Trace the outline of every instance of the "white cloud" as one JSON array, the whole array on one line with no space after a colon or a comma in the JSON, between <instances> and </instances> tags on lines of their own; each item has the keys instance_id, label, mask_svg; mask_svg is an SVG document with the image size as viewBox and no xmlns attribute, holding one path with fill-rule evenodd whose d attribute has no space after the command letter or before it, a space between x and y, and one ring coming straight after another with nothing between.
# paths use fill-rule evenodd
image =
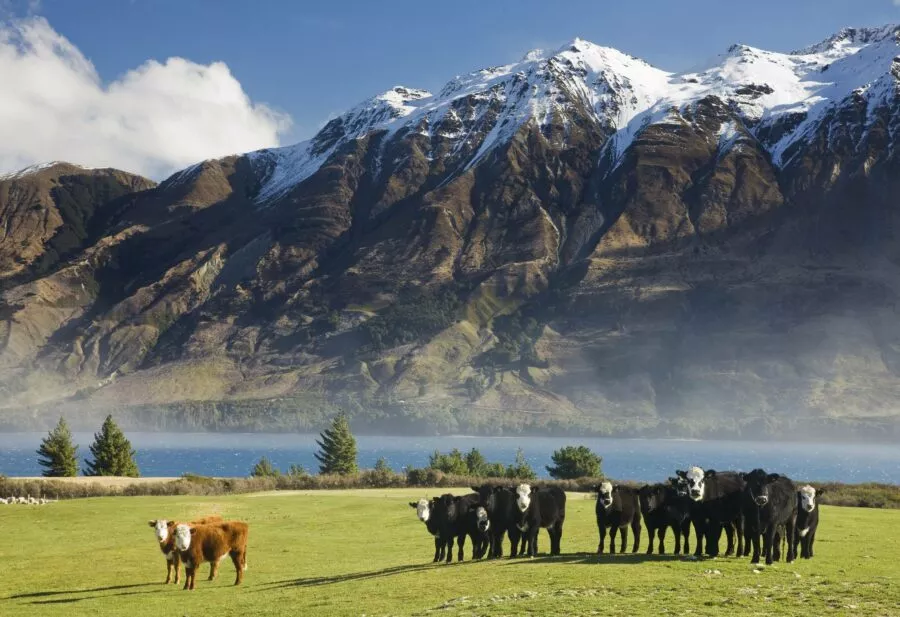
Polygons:
<instances>
[{"instance_id":1,"label":"white cloud","mask_svg":"<svg viewBox=\"0 0 900 617\"><path fill-rule=\"evenodd\" d=\"M92 63L67 39L55 31L45 19L36 16L0 25L0 173L47 161L62 160L89 167L115 167L159 179L176 170L204 159L278 145L280 136L290 127L290 118L262 104L253 103L223 62L202 65L180 58L170 58L164 63L149 61L108 84L103 84Z\"/></svg>"}]
</instances>

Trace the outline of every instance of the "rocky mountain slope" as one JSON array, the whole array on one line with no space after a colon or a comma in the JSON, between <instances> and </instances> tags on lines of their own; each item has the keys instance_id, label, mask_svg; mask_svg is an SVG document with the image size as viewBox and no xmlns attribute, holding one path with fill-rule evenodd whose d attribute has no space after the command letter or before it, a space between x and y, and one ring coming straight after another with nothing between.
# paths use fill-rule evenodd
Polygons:
<instances>
[{"instance_id":1,"label":"rocky mountain slope","mask_svg":"<svg viewBox=\"0 0 900 617\"><path fill-rule=\"evenodd\" d=\"M485 431L585 431L692 435L844 430L897 431L900 339L895 300L900 279L897 243L899 29L849 29L794 53L773 53L737 44L703 67L673 75L615 50L578 40L552 53L530 52L520 62L456 77L437 94L399 86L333 119L309 142L196 164L157 185L121 172L58 165L0 178L0 320L0 393L9 418L33 418L43 410L130 408L146 424L166 416L201 424L259 426L289 415L291 427L312 425L334 405L351 409L362 423L392 430Z\"/></svg>"}]
</instances>

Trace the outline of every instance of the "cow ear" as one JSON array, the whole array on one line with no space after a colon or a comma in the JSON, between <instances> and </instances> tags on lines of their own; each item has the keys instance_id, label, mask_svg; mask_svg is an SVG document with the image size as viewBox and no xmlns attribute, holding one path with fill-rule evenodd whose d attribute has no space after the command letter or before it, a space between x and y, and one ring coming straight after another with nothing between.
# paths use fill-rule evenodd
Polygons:
<instances>
[{"instance_id":1,"label":"cow ear","mask_svg":"<svg viewBox=\"0 0 900 617\"><path fill-rule=\"evenodd\" d=\"M418 506L419 505L415 502L409 502L409 506L413 508L417 508Z\"/></svg>"},{"instance_id":2,"label":"cow ear","mask_svg":"<svg viewBox=\"0 0 900 617\"><path fill-rule=\"evenodd\" d=\"M155 527L157 522L156 520L151 520L153 521L149 521L149 526L151 527Z\"/></svg>"},{"instance_id":3,"label":"cow ear","mask_svg":"<svg viewBox=\"0 0 900 617\"><path fill-rule=\"evenodd\" d=\"M774 482L781 478L780 474L774 473L770 473L767 477L767 481L770 482Z\"/></svg>"},{"instance_id":4,"label":"cow ear","mask_svg":"<svg viewBox=\"0 0 900 617\"><path fill-rule=\"evenodd\" d=\"M704 477L707 478L716 476L716 471L712 469L710 469L705 471L705 473Z\"/></svg>"},{"instance_id":5,"label":"cow ear","mask_svg":"<svg viewBox=\"0 0 900 617\"><path fill-rule=\"evenodd\" d=\"M195 527L191 527L190 529L189 527L189 531L191 535L194 535L195 531L196 533L196 529Z\"/></svg>"},{"instance_id":6,"label":"cow ear","mask_svg":"<svg viewBox=\"0 0 900 617\"><path fill-rule=\"evenodd\" d=\"M679 482L679 478L677 477L669 477L669 480L670 484L675 485L677 485Z\"/></svg>"},{"instance_id":7,"label":"cow ear","mask_svg":"<svg viewBox=\"0 0 900 617\"><path fill-rule=\"evenodd\" d=\"M676 470L676 476L680 478L686 478L686 471L682 470Z\"/></svg>"},{"instance_id":8,"label":"cow ear","mask_svg":"<svg viewBox=\"0 0 900 617\"><path fill-rule=\"evenodd\" d=\"M744 481L746 481L749 479L749 475L745 472L741 472L740 474L740 478Z\"/></svg>"},{"instance_id":9,"label":"cow ear","mask_svg":"<svg viewBox=\"0 0 900 617\"><path fill-rule=\"evenodd\" d=\"M818 488L820 489L816 489L816 498L820 497L822 494L826 493L826 489L824 488Z\"/></svg>"}]
</instances>

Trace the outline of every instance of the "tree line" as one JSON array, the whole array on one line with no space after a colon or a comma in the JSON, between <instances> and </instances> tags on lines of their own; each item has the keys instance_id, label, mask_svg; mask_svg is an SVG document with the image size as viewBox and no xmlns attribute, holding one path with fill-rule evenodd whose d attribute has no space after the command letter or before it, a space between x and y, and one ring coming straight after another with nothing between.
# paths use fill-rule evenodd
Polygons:
<instances>
[{"instance_id":1,"label":"tree line","mask_svg":"<svg viewBox=\"0 0 900 617\"><path fill-rule=\"evenodd\" d=\"M448 453L434 452L430 457L427 470L435 470L451 475L492 478L534 479L538 476L526 459L522 450L518 449L515 461L508 466L498 462L489 462L476 447L465 454L455 448ZM137 477L141 474L134 459L135 449L109 414L89 448L92 457L82 471L85 476L116 476ZM359 473L357 445L346 415L340 414L333 419L331 425L321 433L316 443L319 449L314 455L319 464L319 473L323 475L351 475ZM72 477L78 474L78 446L73 443L72 433L64 418L60 418L57 425L42 442L37 452L43 477ZM554 452L551 457L553 464L545 468L553 479L570 479L586 477L600 477L602 459L585 446L568 446ZM249 474L254 477L270 477L282 474L266 456L254 465ZM302 466L292 464L285 474L289 476L301 476L309 474ZM375 465L375 472L394 473L383 456Z\"/></svg>"}]
</instances>

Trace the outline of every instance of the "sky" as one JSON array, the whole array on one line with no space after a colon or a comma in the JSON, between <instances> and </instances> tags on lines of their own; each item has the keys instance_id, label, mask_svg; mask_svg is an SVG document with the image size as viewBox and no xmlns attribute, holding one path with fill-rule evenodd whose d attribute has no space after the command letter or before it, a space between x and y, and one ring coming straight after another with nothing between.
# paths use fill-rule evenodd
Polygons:
<instances>
[{"instance_id":1,"label":"sky","mask_svg":"<svg viewBox=\"0 0 900 617\"><path fill-rule=\"evenodd\" d=\"M321 2L281 0L0 0L0 174L47 160L64 160L89 166L114 166L159 179L198 160L300 141L313 135L326 121L363 100L399 84L436 91L456 74L516 61L532 48L555 49L577 37L617 48L669 71L681 71L708 60L735 43L784 52L822 40L842 27L900 23L900 0L755 0L747 3L718 0L569 1L493 0L438 2L423 0L332 0Z\"/></svg>"}]
</instances>

